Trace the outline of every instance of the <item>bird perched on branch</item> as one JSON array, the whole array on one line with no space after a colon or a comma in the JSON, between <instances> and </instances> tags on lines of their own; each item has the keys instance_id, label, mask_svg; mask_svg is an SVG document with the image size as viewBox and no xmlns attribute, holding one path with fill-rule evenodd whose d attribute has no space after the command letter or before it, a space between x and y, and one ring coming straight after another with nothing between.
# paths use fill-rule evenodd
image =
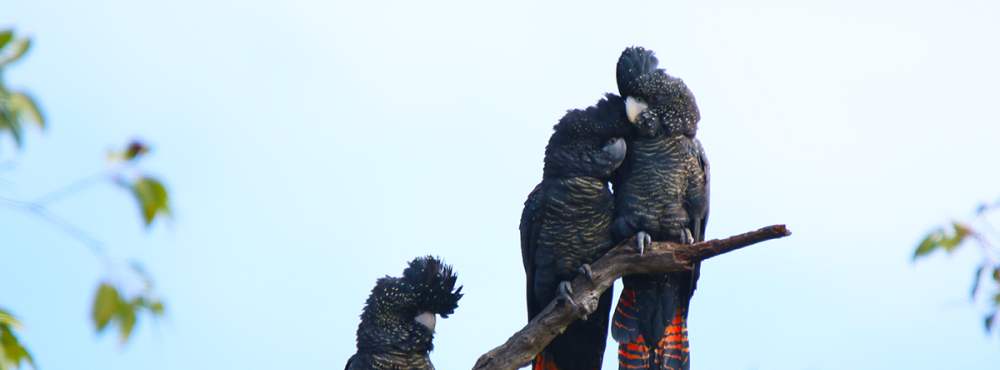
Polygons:
<instances>
[{"instance_id":1,"label":"bird perched on branch","mask_svg":"<svg viewBox=\"0 0 1000 370\"><path fill-rule=\"evenodd\" d=\"M520 221L521 248L526 277L527 303L529 320L537 315L553 300L560 296L572 305L570 282L579 273L591 276L589 264L613 247L611 228L614 200L609 188L609 178L625 157L626 145L622 137L630 128L626 118L623 98L609 93L595 105L583 110L572 110L566 113L555 126L545 151L543 179L528 196ZM601 296L596 311L571 325L548 345L533 361L533 369L552 370L600 369L606 342L612 292L611 288Z\"/></svg>"},{"instance_id":2,"label":"bird perched on branch","mask_svg":"<svg viewBox=\"0 0 1000 370\"><path fill-rule=\"evenodd\" d=\"M613 227L617 242L635 236L640 253L650 241L667 241L688 244L704 240L709 207L709 165L701 144L695 137L700 114L693 95L684 82L657 68L658 61L653 52L639 47L631 47L622 52L617 65L618 88L624 98L628 119L634 126L627 138L628 152L625 160L613 179L616 215ZM687 335L687 311L698 276L699 266L695 264L691 272L629 276L624 278L624 287L613 318L612 335L619 344L620 369L664 369L677 370L689 368L689 349Z\"/></svg>"},{"instance_id":3,"label":"bird perched on branch","mask_svg":"<svg viewBox=\"0 0 1000 370\"><path fill-rule=\"evenodd\" d=\"M462 297L461 288L454 289L457 278L450 267L433 256L415 258L404 271L401 278L387 276L378 280L366 303L357 332L357 352L348 360L345 370L434 370L428 354L434 348L432 343L437 314L446 319L456 309L458 300Z\"/></svg>"}]
</instances>

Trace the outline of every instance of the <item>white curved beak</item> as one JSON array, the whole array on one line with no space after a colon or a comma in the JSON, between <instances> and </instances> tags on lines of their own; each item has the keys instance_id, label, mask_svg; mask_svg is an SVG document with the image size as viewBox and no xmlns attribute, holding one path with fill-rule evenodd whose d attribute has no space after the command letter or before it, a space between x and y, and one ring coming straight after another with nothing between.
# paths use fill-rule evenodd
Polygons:
<instances>
[{"instance_id":1,"label":"white curved beak","mask_svg":"<svg viewBox=\"0 0 1000 370\"><path fill-rule=\"evenodd\" d=\"M434 331L436 322L436 314L429 312L423 312L415 317L415 321L426 327L432 331Z\"/></svg>"},{"instance_id":2,"label":"white curved beak","mask_svg":"<svg viewBox=\"0 0 1000 370\"><path fill-rule=\"evenodd\" d=\"M640 114L647 109L648 109L648 105L644 102L640 100L630 96L626 98L625 103L626 112L628 120L632 123L636 123Z\"/></svg>"}]
</instances>

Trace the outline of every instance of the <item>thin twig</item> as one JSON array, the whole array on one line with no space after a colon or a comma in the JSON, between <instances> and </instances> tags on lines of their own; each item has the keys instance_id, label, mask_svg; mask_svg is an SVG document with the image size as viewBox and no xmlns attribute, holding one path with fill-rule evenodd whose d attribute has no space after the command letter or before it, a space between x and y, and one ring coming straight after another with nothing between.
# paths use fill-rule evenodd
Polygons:
<instances>
[{"instance_id":1,"label":"thin twig","mask_svg":"<svg viewBox=\"0 0 1000 370\"><path fill-rule=\"evenodd\" d=\"M39 205L45 205L64 197L78 192L96 183L101 180L104 180L107 175L104 171L102 171L79 179L67 185L37 197L32 203Z\"/></svg>"},{"instance_id":2,"label":"thin twig","mask_svg":"<svg viewBox=\"0 0 1000 370\"><path fill-rule=\"evenodd\" d=\"M572 281L571 300L588 312L593 311L601 294L611 286L614 281L625 275L673 272L690 270L693 263L767 240L788 236L790 233L784 225L775 225L723 239L711 240L690 245L662 242L653 243L640 257L631 245L635 240L627 241L615 247L591 265L593 281L581 276ZM502 345L493 349L480 357L473 370L511 370L524 366L554 338L583 313L564 300L555 300L525 326Z\"/></svg>"},{"instance_id":3,"label":"thin twig","mask_svg":"<svg viewBox=\"0 0 1000 370\"><path fill-rule=\"evenodd\" d=\"M107 264L111 264L105 251L104 244L83 230L77 227L71 223L55 215L42 205L34 203L17 200L0 196L0 200L6 203L11 207L36 216L54 226L86 246L99 258Z\"/></svg>"}]
</instances>

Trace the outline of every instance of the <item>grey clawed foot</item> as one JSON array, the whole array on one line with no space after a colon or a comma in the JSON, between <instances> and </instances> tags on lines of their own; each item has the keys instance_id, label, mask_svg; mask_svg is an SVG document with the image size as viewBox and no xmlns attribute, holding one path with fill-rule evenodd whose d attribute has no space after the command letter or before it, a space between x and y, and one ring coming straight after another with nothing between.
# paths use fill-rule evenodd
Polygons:
<instances>
[{"instance_id":1,"label":"grey clawed foot","mask_svg":"<svg viewBox=\"0 0 1000 370\"><path fill-rule=\"evenodd\" d=\"M576 304L572 297L573 292L570 281L561 281L558 286L558 291L559 297L568 301L571 305L576 306Z\"/></svg>"},{"instance_id":2,"label":"grey clawed foot","mask_svg":"<svg viewBox=\"0 0 1000 370\"><path fill-rule=\"evenodd\" d=\"M572 298L573 291L571 285L571 281L563 281L559 283L558 290L558 294L561 299L563 299L569 303L579 315L581 319L586 320L590 313L586 307L578 305Z\"/></svg>"},{"instance_id":3,"label":"grey clawed foot","mask_svg":"<svg viewBox=\"0 0 1000 370\"><path fill-rule=\"evenodd\" d=\"M644 231L639 231L636 235L636 245L635 247L639 255L642 256L647 246L651 244L652 240L650 235Z\"/></svg>"},{"instance_id":4,"label":"grey clawed foot","mask_svg":"<svg viewBox=\"0 0 1000 370\"><path fill-rule=\"evenodd\" d=\"M690 229L684 227L681 233L681 243L684 244L692 244L694 243L694 239Z\"/></svg>"},{"instance_id":5,"label":"grey clawed foot","mask_svg":"<svg viewBox=\"0 0 1000 370\"><path fill-rule=\"evenodd\" d=\"M589 264L584 264L582 265L581 265L578 271L586 277L591 282L593 282L593 273L591 268Z\"/></svg>"}]
</instances>

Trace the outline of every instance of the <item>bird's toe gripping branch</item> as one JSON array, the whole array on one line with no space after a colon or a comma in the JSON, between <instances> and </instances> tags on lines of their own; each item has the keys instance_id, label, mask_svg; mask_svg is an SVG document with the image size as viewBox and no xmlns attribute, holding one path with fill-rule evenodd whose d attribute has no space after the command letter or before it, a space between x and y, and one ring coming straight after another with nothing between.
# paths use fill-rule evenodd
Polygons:
<instances>
[{"instance_id":1,"label":"bird's toe gripping branch","mask_svg":"<svg viewBox=\"0 0 1000 370\"><path fill-rule=\"evenodd\" d=\"M573 292L571 281L561 281L558 286L558 290L559 298L569 304L580 319L586 320L590 313L592 312L587 305L578 303L572 298Z\"/></svg>"},{"instance_id":2,"label":"bird's toe gripping branch","mask_svg":"<svg viewBox=\"0 0 1000 370\"><path fill-rule=\"evenodd\" d=\"M587 281L593 282L593 273L590 265L588 264L582 264L579 269L578 272L584 276L589 280Z\"/></svg>"},{"instance_id":3,"label":"bird's toe gripping branch","mask_svg":"<svg viewBox=\"0 0 1000 370\"><path fill-rule=\"evenodd\" d=\"M695 242L694 238L690 229L685 227L680 233L681 235L681 244L692 244Z\"/></svg>"},{"instance_id":4,"label":"bird's toe gripping branch","mask_svg":"<svg viewBox=\"0 0 1000 370\"><path fill-rule=\"evenodd\" d=\"M643 231L639 231L636 235L636 241L635 248L640 256L642 256L649 245L651 245L652 241L651 235Z\"/></svg>"}]
</instances>

